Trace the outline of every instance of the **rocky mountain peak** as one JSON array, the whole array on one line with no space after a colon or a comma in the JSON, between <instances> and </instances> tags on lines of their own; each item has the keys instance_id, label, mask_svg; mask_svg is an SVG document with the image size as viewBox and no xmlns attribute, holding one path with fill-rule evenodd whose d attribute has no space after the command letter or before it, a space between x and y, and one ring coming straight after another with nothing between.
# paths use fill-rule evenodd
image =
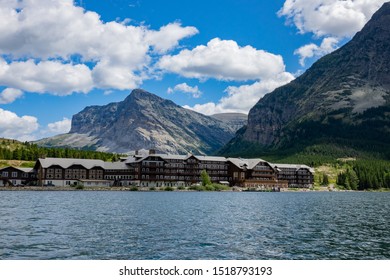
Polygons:
<instances>
[{"instance_id":1,"label":"rocky mountain peak","mask_svg":"<svg viewBox=\"0 0 390 280\"><path fill-rule=\"evenodd\" d=\"M135 89L131 91L131 92L126 98L124 101L124 103L129 102L133 102L136 100L163 101L164 99L160 97L145 90L141 89Z\"/></svg>"},{"instance_id":2,"label":"rocky mountain peak","mask_svg":"<svg viewBox=\"0 0 390 280\"><path fill-rule=\"evenodd\" d=\"M122 153L134 150L147 149L155 149L159 152L181 154L191 151L198 154L211 153L221 147L233 137L235 132L234 128L226 123L184 108L177 105L173 102L141 89L136 89L131 92L124 101L101 106L91 106L86 108L72 117L72 127L70 133L43 140L39 143L48 146L68 146L80 148L90 148L103 151L118 152Z\"/></svg>"},{"instance_id":3,"label":"rocky mountain peak","mask_svg":"<svg viewBox=\"0 0 390 280\"><path fill-rule=\"evenodd\" d=\"M126 108L128 105L132 107L136 106L136 105L141 107L138 108L153 110L159 107L181 107L176 104L170 100L162 98L145 90L141 89L134 89L126 98L123 102L122 107Z\"/></svg>"}]
</instances>

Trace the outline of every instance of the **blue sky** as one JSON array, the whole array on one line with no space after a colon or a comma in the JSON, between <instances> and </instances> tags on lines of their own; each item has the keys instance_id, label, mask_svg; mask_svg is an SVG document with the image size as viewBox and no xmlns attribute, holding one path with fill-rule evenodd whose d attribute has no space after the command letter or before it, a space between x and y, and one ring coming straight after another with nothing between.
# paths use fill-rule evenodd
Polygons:
<instances>
[{"instance_id":1,"label":"blue sky","mask_svg":"<svg viewBox=\"0 0 390 280\"><path fill-rule=\"evenodd\" d=\"M0 4L0 137L33 140L69 131L72 115L91 105L102 105L123 100L135 88L141 88L173 101L182 106L206 114L226 112L238 112L247 113L252 106L267 93L293 79L320 57L340 47L362 28L376 10L386 1L380 0L235 0L192 1L116 0L3 0Z\"/></svg>"}]
</instances>

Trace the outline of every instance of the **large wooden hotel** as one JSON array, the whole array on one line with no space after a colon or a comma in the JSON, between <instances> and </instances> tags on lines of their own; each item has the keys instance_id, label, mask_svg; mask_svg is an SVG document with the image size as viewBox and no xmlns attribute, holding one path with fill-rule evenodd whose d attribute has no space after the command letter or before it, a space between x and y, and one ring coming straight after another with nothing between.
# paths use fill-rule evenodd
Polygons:
<instances>
[{"instance_id":1,"label":"large wooden hotel","mask_svg":"<svg viewBox=\"0 0 390 280\"><path fill-rule=\"evenodd\" d=\"M313 184L313 169L305 165L275 164L259 159L230 158L210 156L157 154L153 150L136 152L118 162L105 162L100 160L57 158L41 158L36 161L35 167L30 169L9 167L0 169L0 186L19 186L28 185L65 187L66 186L79 185L95 187L102 186L107 187L111 186L170 187L190 186L201 182L200 174L202 170L206 170L212 182L250 189L276 189L292 187L310 188Z\"/></svg>"}]
</instances>

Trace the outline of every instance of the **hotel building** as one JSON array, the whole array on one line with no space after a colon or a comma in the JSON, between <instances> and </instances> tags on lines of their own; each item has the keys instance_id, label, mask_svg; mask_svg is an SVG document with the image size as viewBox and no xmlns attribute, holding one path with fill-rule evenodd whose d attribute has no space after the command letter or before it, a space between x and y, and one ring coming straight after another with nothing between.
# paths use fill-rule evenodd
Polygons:
<instances>
[{"instance_id":1,"label":"hotel building","mask_svg":"<svg viewBox=\"0 0 390 280\"><path fill-rule=\"evenodd\" d=\"M201 182L200 173L205 170L213 183L218 183L232 186L255 189L277 189L289 187L303 187L307 188L313 186L313 169L305 165L275 164L259 159L230 158L210 156L202 156L190 154L186 155L180 155L158 154L152 150L148 151L136 152L118 162L106 162L99 160L52 158L42 158L38 159L33 170L38 185L47 186L69 186L73 185L96 186L128 186L133 185L143 187L171 187L190 186Z\"/></svg>"},{"instance_id":2,"label":"hotel building","mask_svg":"<svg viewBox=\"0 0 390 280\"><path fill-rule=\"evenodd\" d=\"M37 160L33 169L25 169L9 167L0 169L0 185L7 185L12 186L34 184L41 186L57 186L61 187L74 185L93 186L128 186L133 185L143 187L171 187L190 186L201 182L201 171L205 170L213 183L217 183L251 189L277 189L291 187L303 187L308 188L312 186L314 170L306 165L274 164L260 159L229 158L213 156L157 154L152 150L149 151L136 152L118 162L105 162L100 160L57 158L41 158Z\"/></svg>"}]
</instances>

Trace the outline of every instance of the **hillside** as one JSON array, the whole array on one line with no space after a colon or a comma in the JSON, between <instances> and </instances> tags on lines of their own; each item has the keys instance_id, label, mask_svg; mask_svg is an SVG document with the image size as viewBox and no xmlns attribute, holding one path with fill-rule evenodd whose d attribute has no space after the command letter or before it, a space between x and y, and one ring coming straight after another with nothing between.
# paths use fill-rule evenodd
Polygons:
<instances>
[{"instance_id":1,"label":"hillside","mask_svg":"<svg viewBox=\"0 0 390 280\"><path fill-rule=\"evenodd\" d=\"M107 161L116 160L120 155L109 153L100 152L65 148L54 148L40 147L35 144L27 142L21 142L16 140L0 138L0 165L3 166L9 165L16 166L23 166L24 162L35 162L39 157L74 158L78 158L99 159ZM28 167L30 165L27 163Z\"/></svg>"},{"instance_id":2,"label":"hillside","mask_svg":"<svg viewBox=\"0 0 390 280\"><path fill-rule=\"evenodd\" d=\"M238 113L222 113L218 114L215 114L210 116L225 123L228 125L235 131L239 130L241 128L247 124L247 121L248 117L246 114Z\"/></svg>"}]
</instances>

